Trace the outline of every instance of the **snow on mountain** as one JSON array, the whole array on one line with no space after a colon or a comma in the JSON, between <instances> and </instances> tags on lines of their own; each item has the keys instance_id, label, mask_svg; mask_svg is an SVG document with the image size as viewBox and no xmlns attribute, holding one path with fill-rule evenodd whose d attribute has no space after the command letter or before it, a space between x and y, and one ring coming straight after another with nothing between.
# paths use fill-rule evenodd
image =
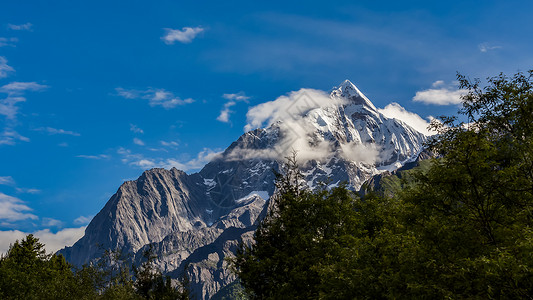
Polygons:
<instances>
[{"instance_id":1,"label":"snow on mountain","mask_svg":"<svg viewBox=\"0 0 533 300\"><path fill-rule=\"evenodd\" d=\"M331 187L347 181L350 189L358 190L366 180L381 172L394 170L417 157L427 137L399 120L385 117L355 85L347 80L329 93L311 89L303 89L251 108L247 115L248 120L247 131L199 172L189 175L176 169L154 169L144 172L137 180L125 182L89 224L83 237L75 244L60 251L73 264L80 265L99 257L104 249L118 249L134 255L134 260L138 263L144 251L151 243L158 257L158 264L165 273L177 278L188 263L193 291L200 299L207 299L236 278L227 270L224 258L233 254L240 240L251 241L257 224L266 208L265 203L274 191L274 171L291 151L296 150L308 185L313 187L324 181Z\"/></svg>"}]
</instances>

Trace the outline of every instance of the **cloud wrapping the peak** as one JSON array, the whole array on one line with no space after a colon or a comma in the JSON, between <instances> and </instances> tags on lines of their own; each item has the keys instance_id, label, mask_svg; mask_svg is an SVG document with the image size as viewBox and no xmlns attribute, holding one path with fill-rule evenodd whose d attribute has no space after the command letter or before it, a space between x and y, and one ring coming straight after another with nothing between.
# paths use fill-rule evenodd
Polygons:
<instances>
[{"instance_id":1,"label":"cloud wrapping the peak","mask_svg":"<svg viewBox=\"0 0 533 300\"><path fill-rule=\"evenodd\" d=\"M347 160L372 164L376 162L379 156L379 152L375 145L351 142L347 142L340 145L336 145L330 141L314 135L317 129L317 125L321 123L319 111L312 112L319 108L330 111L339 105L348 104L346 99L336 97L332 98L323 91L311 89L302 89L280 97L273 101L266 102L250 108L247 114L248 123L245 127L245 132L256 128L272 126L279 126L280 138L276 144L266 149L247 149L235 148L228 154L228 158L236 160L255 158L261 158L277 160L287 156L294 150L298 152L297 159L301 162L312 160L323 161L333 156L337 155Z\"/></svg>"},{"instance_id":2,"label":"cloud wrapping the peak","mask_svg":"<svg viewBox=\"0 0 533 300\"><path fill-rule=\"evenodd\" d=\"M182 30L177 29L165 28L164 29L166 33L161 39L168 45L174 44L176 41L182 43L191 43L194 38L199 34L205 30L200 27L183 27Z\"/></svg>"},{"instance_id":3,"label":"cloud wrapping the peak","mask_svg":"<svg viewBox=\"0 0 533 300\"><path fill-rule=\"evenodd\" d=\"M304 116L304 114L313 109L330 105L335 104L335 101L342 101L341 97L336 100L330 98L328 94L322 91L313 89L299 89L301 90L292 92L285 96L278 97L276 100L265 102L250 108L247 114L247 124L243 130L248 131L257 128L268 126L277 121L290 120L296 120Z\"/></svg>"},{"instance_id":4,"label":"cloud wrapping the peak","mask_svg":"<svg viewBox=\"0 0 533 300\"><path fill-rule=\"evenodd\" d=\"M397 103L393 103L389 104L383 109L378 109L378 111L387 117L396 119L402 121L416 130L428 136L432 135L436 133L428 130L429 122L421 117L417 114L412 112L407 111L407 110Z\"/></svg>"},{"instance_id":5,"label":"cloud wrapping the peak","mask_svg":"<svg viewBox=\"0 0 533 300\"><path fill-rule=\"evenodd\" d=\"M433 83L432 86L433 88L416 92L415 96L413 97L413 101L417 102L421 102L426 104L443 105L457 105L462 103L461 97L467 93L467 91L462 89L458 89L456 85L447 85L442 81L440 80Z\"/></svg>"}]
</instances>

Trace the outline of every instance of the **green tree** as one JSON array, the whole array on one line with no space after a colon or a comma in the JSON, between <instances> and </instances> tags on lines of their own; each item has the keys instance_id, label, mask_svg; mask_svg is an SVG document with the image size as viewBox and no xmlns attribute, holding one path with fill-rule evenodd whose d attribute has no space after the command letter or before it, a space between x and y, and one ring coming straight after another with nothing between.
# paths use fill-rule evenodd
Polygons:
<instances>
[{"instance_id":1,"label":"green tree","mask_svg":"<svg viewBox=\"0 0 533 300\"><path fill-rule=\"evenodd\" d=\"M169 300L174 299L184 300L189 299L189 294L188 285L189 285L187 273L187 267L184 268L184 274L177 286L173 287L169 276L163 276L160 270L154 266L154 260L158 257L153 254L153 247L152 245L143 253L145 260L139 268L134 267L135 281L134 285L137 293L145 299Z\"/></svg>"},{"instance_id":2,"label":"green tree","mask_svg":"<svg viewBox=\"0 0 533 300\"><path fill-rule=\"evenodd\" d=\"M277 180L277 194L270 199L268 214L259 226L255 234L255 243L248 246L242 245L232 263L242 283L251 298L262 299L306 299L319 297L321 280L319 271L321 264L328 264L338 256L338 252L351 243L353 232L356 228L354 197L342 186L329 191L324 188L313 193L302 186L302 176L298 169L294 155L288 159L283 171Z\"/></svg>"},{"instance_id":3,"label":"green tree","mask_svg":"<svg viewBox=\"0 0 533 300\"><path fill-rule=\"evenodd\" d=\"M92 287L82 282L72 273L70 265L66 262L63 256L47 254L42 243L31 234L20 241L17 241L11 245L6 255L0 258L0 299L81 299L88 298L94 294Z\"/></svg>"}]
</instances>

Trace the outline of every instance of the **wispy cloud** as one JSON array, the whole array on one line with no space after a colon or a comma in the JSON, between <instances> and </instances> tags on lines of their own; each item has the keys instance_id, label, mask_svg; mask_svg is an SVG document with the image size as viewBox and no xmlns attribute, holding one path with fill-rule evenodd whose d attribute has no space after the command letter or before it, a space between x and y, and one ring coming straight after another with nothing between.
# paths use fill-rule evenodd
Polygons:
<instances>
[{"instance_id":1,"label":"wispy cloud","mask_svg":"<svg viewBox=\"0 0 533 300\"><path fill-rule=\"evenodd\" d=\"M18 38L14 37L7 38L5 37L0 37L0 47L10 46L11 47L16 47L15 43L18 42Z\"/></svg>"},{"instance_id":2,"label":"wispy cloud","mask_svg":"<svg viewBox=\"0 0 533 300\"><path fill-rule=\"evenodd\" d=\"M32 209L26 205L25 205L23 201L15 197L7 195L1 192L0 193L0 221L6 221L10 222L30 219L35 220L39 218L36 215L29 213Z\"/></svg>"},{"instance_id":3,"label":"wispy cloud","mask_svg":"<svg viewBox=\"0 0 533 300\"><path fill-rule=\"evenodd\" d=\"M182 99L176 96L172 92L162 89L154 89L150 88L145 90L126 89L119 87L115 89L118 95L124 98L129 99L144 99L149 101L149 105L153 107L156 106L161 106L166 109L170 109L179 106L192 103L195 101L192 98Z\"/></svg>"},{"instance_id":4,"label":"wispy cloud","mask_svg":"<svg viewBox=\"0 0 533 300\"><path fill-rule=\"evenodd\" d=\"M174 167L184 171L196 170L201 168L206 164L221 154L222 151L205 148L200 152L198 153L196 157L187 161L178 161L177 159L167 158L160 158L146 157L142 154L134 153L130 150L125 148L118 148L117 153L122 156L121 162L129 165L144 169L156 168L156 167L169 169Z\"/></svg>"},{"instance_id":5,"label":"wispy cloud","mask_svg":"<svg viewBox=\"0 0 533 300\"><path fill-rule=\"evenodd\" d=\"M80 158L91 159L96 160L107 159L111 158L109 156L104 154L99 154L101 155L77 155L76 157Z\"/></svg>"},{"instance_id":6,"label":"wispy cloud","mask_svg":"<svg viewBox=\"0 0 533 300\"><path fill-rule=\"evenodd\" d=\"M431 135L436 133L428 130L429 122L421 117L417 114L412 112L407 111L407 110L397 103L392 103L381 109L377 110L384 115L389 118L394 118L398 120L402 121L416 130L426 135Z\"/></svg>"},{"instance_id":7,"label":"wispy cloud","mask_svg":"<svg viewBox=\"0 0 533 300\"><path fill-rule=\"evenodd\" d=\"M86 226L76 228L66 228L54 233L47 229L36 231L32 233L35 237L39 238L40 242L44 244L47 251L53 253L67 246L71 246L72 245L83 236ZM8 251L10 244L13 244L17 240L21 240L26 237L29 233L24 232L17 230L10 230L8 231L0 231L0 253L5 253Z\"/></svg>"},{"instance_id":8,"label":"wispy cloud","mask_svg":"<svg viewBox=\"0 0 533 300\"><path fill-rule=\"evenodd\" d=\"M138 138L134 138L133 141L133 143L140 146L144 146L145 144L142 140Z\"/></svg>"},{"instance_id":9,"label":"wispy cloud","mask_svg":"<svg viewBox=\"0 0 533 300\"><path fill-rule=\"evenodd\" d=\"M42 219L42 226L49 227L61 227L63 226L63 222L59 220L51 218L46 218L46 217Z\"/></svg>"},{"instance_id":10,"label":"wispy cloud","mask_svg":"<svg viewBox=\"0 0 533 300\"><path fill-rule=\"evenodd\" d=\"M36 128L35 131L38 131L45 132L51 135L56 135L60 134L61 135L65 135L80 136L80 134L76 132L62 129L58 129L50 127L39 127L41 128Z\"/></svg>"},{"instance_id":11,"label":"wispy cloud","mask_svg":"<svg viewBox=\"0 0 533 300\"><path fill-rule=\"evenodd\" d=\"M142 129L137 126L133 124L130 124L130 131L135 132L133 133L138 133L142 134L144 133L143 129Z\"/></svg>"},{"instance_id":12,"label":"wispy cloud","mask_svg":"<svg viewBox=\"0 0 533 300\"><path fill-rule=\"evenodd\" d=\"M162 146L175 148L179 146L179 143L175 141L160 141L160 143Z\"/></svg>"},{"instance_id":13,"label":"wispy cloud","mask_svg":"<svg viewBox=\"0 0 533 300\"><path fill-rule=\"evenodd\" d=\"M2 133L0 133L0 145L15 145L17 141L29 142L30 140L29 138L24 136L20 134L16 131L11 128L7 127L6 127Z\"/></svg>"},{"instance_id":14,"label":"wispy cloud","mask_svg":"<svg viewBox=\"0 0 533 300\"><path fill-rule=\"evenodd\" d=\"M13 180L12 176L0 176L0 185L14 185L15 183L14 178Z\"/></svg>"},{"instance_id":15,"label":"wispy cloud","mask_svg":"<svg viewBox=\"0 0 533 300\"><path fill-rule=\"evenodd\" d=\"M2 133L0 133L0 145L15 145L17 141L23 141L28 142L30 139L17 132L14 128L17 122L16 121L19 110L18 104L27 101L23 94L28 91L40 91L48 87L34 82L12 82L1 87L0 88L0 93L8 94L6 98L0 99L0 116L4 116L6 121ZM1 66L1 59L0 64Z\"/></svg>"},{"instance_id":16,"label":"wispy cloud","mask_svg":"<svg viewBox=\"0 0 533 300\"><path fill-rule=\"evenodd\" d=\"M49 87L48 86L39 84L35 82L12 82L10 83L5 85L1 87L0 88L0 92L5 93L18 95L23 93L27 91L40 91L45 89Z\"/></svg>"},{"instance_id":17,"label":"wispy cloud","mask_svg":"<svg viewBox=\"0 0 533 300\"><path fill-rule=\"evenodd\" d=\"M28 23L18 25L14 24L8 24L7 27L12 30L14 30L21 31L19 30L31 31L32 29L33 24L28 22Z\"/></svg>"},{"instance_id":18,"label":"wispy cloud","mask_svg":"<svg viewBox=\"0 0 533 300\"><path fill-rule=\"evenodd\" d=\"M502 47L503 46L493 45L490 44L485 42L478 45L478 49L482 52L484 53L489 51L497 49L501 49Z\"/></svg>"},{"instance_id":19,"label":"wispy cloud","mask_svg":"<svg viewBox=\"0 0 533 300\"><path fill-rule=\"evenodd\" d=\"M7 77L9 73L15 72L15 71L12 67L7 64L7 60L5 57L1 56L0 57L0 78L4 78ZM0 38L0 48L2 44L2 41Z\"/></svg>"},{"instance_id":20,"label":"wispy cloud","mask_svg":"<svg viewBox=\"0 0 533 300\"><path fill-rule=\"evenodd\" d=\"M90 215L88 216L81 216L77 218L74 220L74 224L79 225L85 225L89 224L92 219L95 216Z\"/></svg>"},{"instance_id":21,"label":"wispy cloud","mask_svg":"<svg viewBox=\"0 0 533 300\"><path fill-rule=\"evenodd\" d=\"M416 92L416 94L413 98L413 101L417 102L421 102L426 104L445 105L457 105L463 102L461 98L466 92L465 90L458 89L457 84L451 84L447 85L442 81L440 80L433 83L432 86L433 88Z\"/></svg>"},{"instance_id":22,"label":"wispy cloud","mask_svg":"<svg viewBox=\"0 0 533 300\"><path fill-rule=\"evenodd\" d=\"M164 29L166 33L161 39L167 44L169 45L173 44L177 41L181 43L191 43L194 38L199 34L205 30L200 27L183 27L182 30L177 29L165 28Z\"/></svg>"},{"instance_id":23,"label":"wispy cloud","mask_svg":"<svg viewBox=\"0 0 533 300\"><path fill-rule=\"evenodd\" d=\"M231 113L233 113L233 111L229 108L236 105L237 101L240 101L247 102L250 97L246 96L244 92L238 92L240 93L232 94L223 94L223 98L227 100L228 100L224 105L223 109L221 110L219 115L216 120L223 122L228 123L230 122L229 118Z\"/></svg>"},{"instance_id":24,"label":"wispy cloud","mask_svg":"<svg viewBox=\"0 0 533 300\"><path fill-rule=\"evenodd\" d=\"M17 104L21 102L25 102L26 98L22 95L27 91L39 91L48 87L34 82L12 82L1 87L0 88L0 93L5 93L9 95L5 98L0 100L0 115L4 116L8 119L14 121L18 112L18 108ZM9 128L5 128L6 133L3 135L9 135L9 132L13 130L10 126ZM2 62L0 59L0 66Z\"/></svg>"},{"instance_id":25,"label":"wispy cloud","mask_svg":"<svg viewBox=\"0 0 533 300\"><path fill-rule=\"evenodd\" d=\"M41 191L41 190L33 188L18 188L17 186L16 191L19 193L36 194L40 193Z\"/></svg>"}]
</instances>

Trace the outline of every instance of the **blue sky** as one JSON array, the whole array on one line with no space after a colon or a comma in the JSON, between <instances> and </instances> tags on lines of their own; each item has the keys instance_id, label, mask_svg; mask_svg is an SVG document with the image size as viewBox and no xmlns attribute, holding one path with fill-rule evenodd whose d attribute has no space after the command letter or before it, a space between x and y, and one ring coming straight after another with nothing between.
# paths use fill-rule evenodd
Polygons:
<instances>
[{"instance_id":1,"label":"blue sky","mask_svg":"<svg viewBox=\"0 0 533 300\"><path fill-rule=\"evenodd\" d=\"M82 234L84 227L125 180L136 179L146 168L176 166L194 173L215 153L224 149L242 134L249 108L302 88L327 90L349 78L381 109L393 101L399 105L387 107L392 115L404 109L424 117L455 113L458 92L454 82L457 71L474 78L527 70L533 67L533 23L530 19L533 6L531 1L413 1L311 1L305 2L195 1L3 1L0 8L0 251L4 251L9 243L27 233L37 233L52 249L71 242Z\"/></svg>"}]
</instances>

